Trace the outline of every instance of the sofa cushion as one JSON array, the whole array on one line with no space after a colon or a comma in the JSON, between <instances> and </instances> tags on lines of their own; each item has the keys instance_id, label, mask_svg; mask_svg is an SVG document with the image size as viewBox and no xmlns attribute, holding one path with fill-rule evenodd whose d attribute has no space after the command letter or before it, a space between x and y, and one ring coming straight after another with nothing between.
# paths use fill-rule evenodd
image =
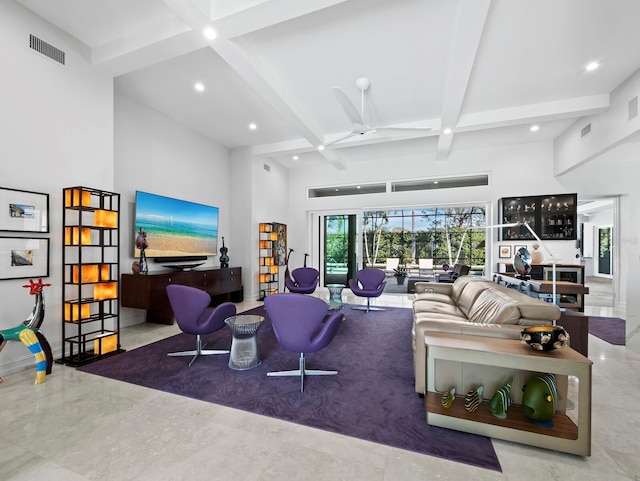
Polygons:
<instances>
[{"instance_id":1,"label":"sofa cushion","mask_svg":"<svg viewBox=\"0 0 640 481\"><path fill-rule=\"evenodd\" d=\"M421 292L423 293L416 294L413 303L415 310L416 302L422 300L439 302L444 303L451 305L455 305L455 303L451 297L445 294L434 292ZM420 306L420 304L417 305Z\"/></svg>"},{"instance_id":2,"label":"sofa cushion","mask_svg":"<svg viewBox=\"0 0 640 481\"><path fill-rule=\"evenodd\" d=\"M492 283L484 281L467 281L456 303L462 312L468 317L474 305L482 292L492 287ZM460 278L454 285L459 282L461 282L467 278Z\"/></svg>"},{"instance_id":3,"label":"sofa cushion","mask_svg":"<svg viewBox=\"0 0 640 481\"><path fill-rule=\"evenodd\" d=\"M464 314L457 306L444 302L433 301L423 299L414 301L413 306L414 314L425 313L429 313L436 318L442 314L454 315L463 319L467 319Z\"/></svg>"},{"instance_id":4,"label":"sofa cushion","mask_svg":"<svg viewBox=\"0 0 640 481\"><path fill-rule=\"evenodd\" d=\"M505 324L517 324L520 317L517 301L493 288L486 288L478 297L469 314L469 320L473 322L482 323Z\"/></svg>"}]
</instances>

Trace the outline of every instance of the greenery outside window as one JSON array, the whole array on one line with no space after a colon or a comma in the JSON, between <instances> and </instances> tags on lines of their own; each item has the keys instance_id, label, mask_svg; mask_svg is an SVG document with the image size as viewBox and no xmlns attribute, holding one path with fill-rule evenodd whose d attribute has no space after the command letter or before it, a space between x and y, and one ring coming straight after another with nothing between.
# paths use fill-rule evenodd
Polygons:
<instances>
[{"instance_id":1,"label":"greenery outside window","mask_svg":"<svg viewBox=\"0 0 640 481\"><path fill-rule=\"evenodd\" d=\"M363 247L364 263L369 266L384 266L386 258L399 258L402 264L407 265L418 264L419 259L433 259L434 266L440 270L445 263L452 267L456 262L483 269L485 261L485 252L484 247L485 229L471 229L471 227L481 227L486 225L486 209L482 206L465 206L463 207L441 207L363 212Z\"/></svg>"}]
</instances>

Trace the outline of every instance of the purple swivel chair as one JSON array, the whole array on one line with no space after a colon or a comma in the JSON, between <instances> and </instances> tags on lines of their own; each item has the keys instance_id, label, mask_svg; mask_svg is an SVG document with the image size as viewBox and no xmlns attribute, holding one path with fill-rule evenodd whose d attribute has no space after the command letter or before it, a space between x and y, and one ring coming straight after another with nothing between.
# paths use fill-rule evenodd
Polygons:
<instances>
[{"instance_id":1,"label":"purple swivel chair","mask_svg":"<svg viewBox=\"0 0 640 481\"><path fill-rule=\"evenodd\" d=\"M352 309L363 310L367 311L374 310L384 310L383 308L377 307L373 307L369 304L371 298L379 297L382 293L386 284L384 271L376 268L365 268L356 273L356 279L349 279L349 286L354 295L367 298L367 306L353 306Z\"/></svg>"},{"instance_id":2,"label":"purple swivel chair","mask_svg":"<svg viewBox=\"0 0 640 481\"><path fill-rule=\"evenodd\" d=\"M298 370L268 372L266 376L300 376L300 393L304 392L304 375L336 375L337 371L314 370L306 369L305 360L305 354L316 352L324 348L332 341L336 334L344 315L338 311L327 316L328 306L326 302L318 298L295 293L281 293L265 297L264 304L268 315L271 320L276 339L285 350L300 353Z\"/></svg>"},{"instance_id":3,"label":"purple swivel chair","mask_svg":"<svg viewBox=\"0 0 640 481\"><path fill-rule=\"evenodd\" d=\"M314 268L306 267L294 269L291 274L293 279L285 277L285 285L291 293L310 294L314 292L317 286L319 278L319 271Z\"/></svg>"},{"instance_id":4,"label":"purple swivel chair","mask_svg":"<svg viewBox=\"0 0 640 481\"><path fill-rule=\"evenodd\" d=\"M193 287L181 285L169 285L166 289L176 322L184 333L196 336L196 350L168 353L167 356L194 356L188 365L191 366L200 355L229 354L230 350L205 350L206 344L203 344L201 336L212 333L226 326L224 320L236 314L236 306L230 302L226 302L214 308L210 308L211 297L206 292Z\"/></svg>"}]
</instances>

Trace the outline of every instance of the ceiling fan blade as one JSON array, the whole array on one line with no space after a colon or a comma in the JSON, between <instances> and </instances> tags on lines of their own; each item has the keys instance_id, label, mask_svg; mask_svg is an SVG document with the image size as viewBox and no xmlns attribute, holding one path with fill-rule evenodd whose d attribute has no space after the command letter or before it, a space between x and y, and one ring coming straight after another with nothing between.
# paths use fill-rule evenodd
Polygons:
<instances>
[{"instance_id":1,"label":"ceiling fan blade","mask_svg":"<svg viewBox=\"0 0 640 481\"><path fill-rule=\"evenodd\" d=\"M333 87L334 93L338 101L342 107L345 113L350 120L354 126L361 128L361 127L365 127L364 121L362 115L355 106L341 89L337 87Z\"/></svg>"},{"instance_id":2,"label":"ceiling fan blade","mask_svg":"<svg viewBox=\"0 0 640 481\"><path fill-rule=\"evenodd\" d=\"M350 138L358 134L359 133L354 131L342 137L325 144L323 145L326 147L327 147L345 140Z\"/></svg>"},{"instance_id":3,"label":"ceiling fan blade","mask_svg":"<svg viewBox=\"0 0 640 481\"><path fill-rule=\"evenodd\" d=\"M395 134L409 134L414 133L416 134L429 132L434 129L430 128L413 128L391 127L381 127L376 129L376 133L386 134L384 133Z\"/></svg>"}]
</instances>

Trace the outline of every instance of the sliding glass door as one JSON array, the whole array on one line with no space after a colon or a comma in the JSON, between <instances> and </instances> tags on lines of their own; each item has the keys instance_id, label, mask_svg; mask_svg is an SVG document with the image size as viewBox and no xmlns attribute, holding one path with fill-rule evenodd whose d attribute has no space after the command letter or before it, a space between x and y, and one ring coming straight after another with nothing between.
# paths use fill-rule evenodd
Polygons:
<instances>
[{"instance_id":1,"label":"sliding glass door","mask_svg":"<svg viewBox=\"0 0 640 481\"><path fill-rule=\"evenodd\" d=\"M331 284L341 284L348 285L348 278L355 278L355 273L357 269L357 257L356 250L357 240L356 215L341 214L343 215L329 215L323 217L324 247L323 257L324 261L323 270L324 285Z\"/></svg>"}]
</instances>

